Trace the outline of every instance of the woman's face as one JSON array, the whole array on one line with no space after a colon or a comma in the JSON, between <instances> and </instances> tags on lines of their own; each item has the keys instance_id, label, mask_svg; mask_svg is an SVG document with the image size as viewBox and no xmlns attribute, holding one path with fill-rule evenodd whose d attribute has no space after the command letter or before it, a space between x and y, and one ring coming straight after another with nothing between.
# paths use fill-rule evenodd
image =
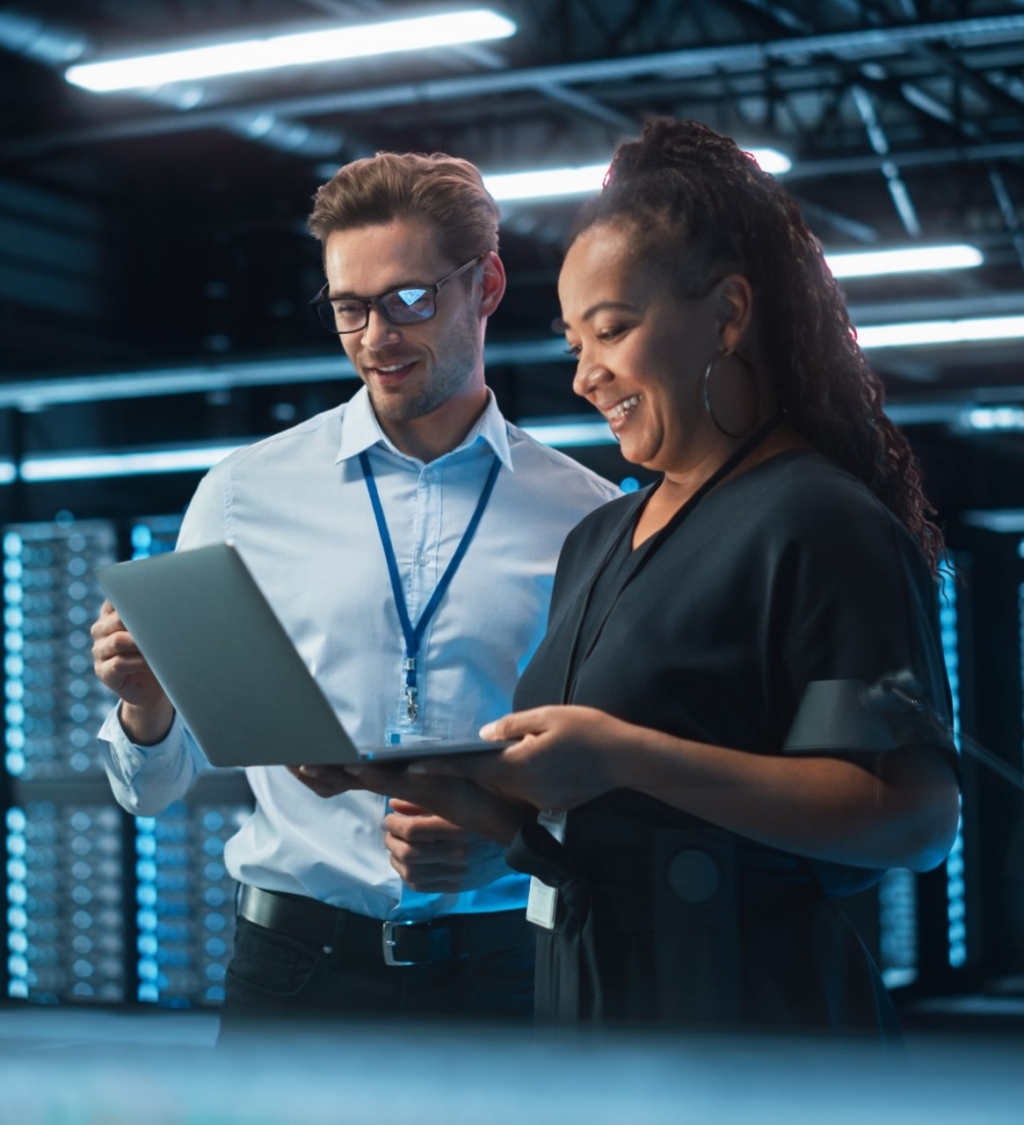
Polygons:
<instances>
[{"instance_id":1,"label":"woman's face","mask_svg":"<svg viewBox=\"0 0 1024 1125\"><path fill-rule=\"evenodd\" d=\"M719 298L716 291L703 298L684 300L672 293L661 270L643 267L627 229L603 224L585 231L570 248L560 275L559 292L568 345L579 361L573 387L605 416L627 461L669 474L695 469L720 443L703 407L701 380L705 367L721 346L715 311Z\"/></svg>"}]
</instances>

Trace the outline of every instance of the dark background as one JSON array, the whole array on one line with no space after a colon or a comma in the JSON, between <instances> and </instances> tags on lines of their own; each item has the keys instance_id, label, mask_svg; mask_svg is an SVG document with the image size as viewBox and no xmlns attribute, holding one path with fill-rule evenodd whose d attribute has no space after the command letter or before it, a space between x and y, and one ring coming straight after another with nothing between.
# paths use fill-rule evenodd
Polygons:
<instances>
[{"instance_id":1,"label":"dark background","mask_svg":"<svg viewBox=\"0 0 1024 1125\"><path fill-rule=\"evenodd\" d=\"M497 43L223 79L141 93L93 95L63 81L69 62L238 35L332 26L434 10L426 3L337 3L330 0L56 0L0 7L0 461L14 467L0 487L0 520L10 528L112 520L117 554L127 555L138 517L179 513L199 480L197 472L33 480L16 468L41 457L248 441L348 399L357 386L306 306L322 282L317 245L304 228L313 192L340 163L382 149L452 152L491 172L600 162L651 113L698 118L749 146L774 145L795 162L784 181L828 251L965 241L981 248L986 263L975 271L849 281L845 291L857 325L1024 313L1024 3L977 0L508 0L494 5L517 21L517 35ZM962 726L1004 765L1002 776L965 753L965 958L949 964L950 873L944 868L914 885L916 979L902 993L909 1018L946 1019L935 998L967 995L1017 997L1024 968L1024 836L1020 816L1022 606L1024 602L1024 425L1011 408L1001 429L977 429L968 418L973 406L1024 407L1022 344L1018 342L873 351L893 417L907 428L959 569L954 653ZM550 332L562 242L577 201L509 204L501 228L509 291L490 328L490 381L506 414L518 422L592 416L570 389L570 370ZM637 475L610 444L571 448L570 452L614 480ZM878 896L860 910L865 934L878 943ZM23 805L29 781L10 776L4 801ZM136 968L128 936L125 1000L133 999Z\"/></svg>"}]
</instances>

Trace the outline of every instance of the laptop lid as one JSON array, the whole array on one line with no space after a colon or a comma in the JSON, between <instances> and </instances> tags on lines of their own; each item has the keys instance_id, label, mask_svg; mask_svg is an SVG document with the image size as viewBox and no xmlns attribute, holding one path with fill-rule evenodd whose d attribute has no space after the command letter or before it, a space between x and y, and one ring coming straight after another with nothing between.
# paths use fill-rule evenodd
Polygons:
<instances>
[{"instance_id":1,"label":"laptop lid","mask_svg":"<svg viewBox=\"0 0 1024 1125\"><path fill-rule=\"evenodd\" d=\"M96 576L162 686L212 765L220 767L273 765L332 764L370 760L379 761L496 750L511 744L474 739L448 742L422 741L356 748L233 544L222 543L99 568Z\"/></svg>"},{"instance_id":2,"label":"laptop lid","mask_svg":"<svg viewBox=\"0 0 1024 1125\"><path fill-rule=\"evenodd\" d=\"M216 766L341 763L358 761L356 748L233 545L223 543L102 567L96 576L156 676L211 763Z\"/></svg>"}]
</instances>

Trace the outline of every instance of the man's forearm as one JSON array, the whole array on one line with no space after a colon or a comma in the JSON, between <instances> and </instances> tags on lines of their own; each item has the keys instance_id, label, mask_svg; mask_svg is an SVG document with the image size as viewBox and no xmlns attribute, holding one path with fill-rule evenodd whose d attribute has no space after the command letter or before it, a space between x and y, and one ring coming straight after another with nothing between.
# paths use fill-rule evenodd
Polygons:
<instances>
[{"instance_id":1,"label":"man's forearm","mask_svg":"<svg viewBox=\"0 0 1024 1125\"><path fill-rule=\"evenodd\" d=\"M130 740L137 745L146 746L157 744L167 737L174 719L174 709L167 697L152 706L142 707L125 702L120 705L119 717L122 728Z\"/></svg>"}]
</instances>

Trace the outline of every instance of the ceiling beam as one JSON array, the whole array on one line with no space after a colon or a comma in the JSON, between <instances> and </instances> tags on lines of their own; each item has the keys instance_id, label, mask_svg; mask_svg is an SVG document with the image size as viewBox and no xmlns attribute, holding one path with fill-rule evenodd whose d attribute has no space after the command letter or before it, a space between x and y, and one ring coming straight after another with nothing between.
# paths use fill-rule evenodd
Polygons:
<instances>
[{"instance_id":1,"label":"ceiling beam","mask_svg":"<svg viewBox=\"0 0 1024 1125\"><path fill-rule=\"evenodd\" d=\"M125 400L178 394L203 393L251 387L352 380L358 376L341 350L330 354L259 361L224 362L168 368L50 377L25 376L0 383L0 408L13 408L29 412L71 403ZM857 324L1009 314L1024 311L1024 291L959 298L893 302L876 305L850 305L851 319ZM484 356L486 368L572 362L562 338L554 336L530 340L487 343Z\"/></svg>"},{"instance_id":2,"label":"ceiling beam","mask_svg":"<svg viewBox=\"0 0 1024 1125\"><path fill-rule=\"evenodd\" d=\"M635 119L605 104L596 97L553 83L546 83L535 88L546 97L617 130L633 131L638 123ZM353 3L336 0L302 0L307 4L321 11L351 19L353 12L393 15L393 10L380 0L357 0ZM484 44L472 43L445 48L447 53L493 71L508 69L507 58Z\"/></svg>"},{"instance_id":3,"label":"ceiling beam","mask_svg":"<svg viewBox=\"0 0 1024 1125\"><path fill-rule=\"evenodd\" d=\"M916 150L896 150L888 157L875 154L800 161L786 174L785 180L822 178L831 176L878 172L887 159L897 159L901 168L951 165L961 162L982 162L1001 159L1019 159L1024 157L1024 139L1019 141L965 144L947 147Z\"/></svg>"},{"instance_id":4,"label":"ceiling beam","mask_svg":"<svg viewBox=\"0 0 1024 1125\"><path fill-rule=\"evenodd\" d=\"M803 63L811 56L855 57L862 62L872 56L890 58L895 48L908 49L917 44L953 40L962 48L974 40L1007 42L1024 40L1023 14L864 29L857 31L687 49L636 56L476 74L388 86L187 111L176 114L146 117L8 141L0 147L0 155L10 160L31 158L58 148L220 127L244 111L302 117L367 112L389 107L476 98L555 85L569 86L624 81L646 74L669 76L759 72L774 62Z\"/></svg>"}]
</instances>

